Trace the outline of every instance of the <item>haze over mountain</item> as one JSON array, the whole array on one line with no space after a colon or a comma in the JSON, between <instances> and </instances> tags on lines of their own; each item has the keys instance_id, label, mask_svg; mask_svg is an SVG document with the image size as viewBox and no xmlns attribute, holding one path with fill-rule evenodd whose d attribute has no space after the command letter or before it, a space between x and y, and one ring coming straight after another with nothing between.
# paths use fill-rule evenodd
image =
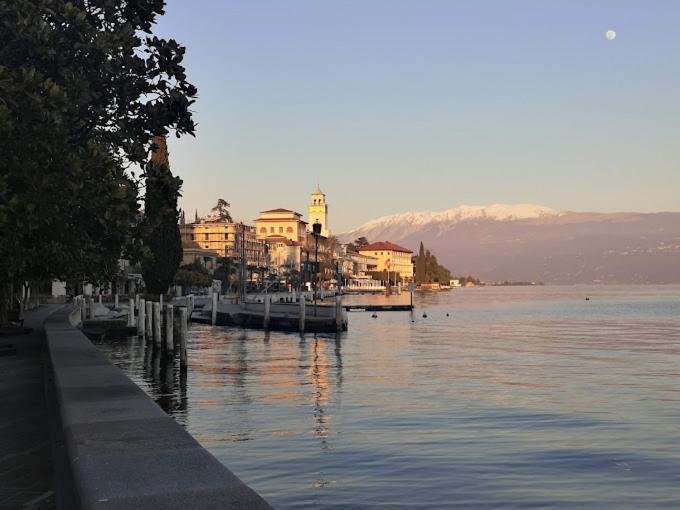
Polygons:
<instances>
[{"instance_id":1,"label":"haze over mountain","mask_svg":"<svg viewBox=\"0 0 680 510\"><path fill-rule=\"evenodd\" d=\"M456 275L474 275L484 280L499 281L541 281L547 283L680 283L680 212L644 213L593 213L563 212L533 204L496 204L489 206L462 206L439 212L409 212L378 218L338 237L345 243L364 235L369 241L390 240L416 251L421 241Z\"/></svg>"}]
</instances>

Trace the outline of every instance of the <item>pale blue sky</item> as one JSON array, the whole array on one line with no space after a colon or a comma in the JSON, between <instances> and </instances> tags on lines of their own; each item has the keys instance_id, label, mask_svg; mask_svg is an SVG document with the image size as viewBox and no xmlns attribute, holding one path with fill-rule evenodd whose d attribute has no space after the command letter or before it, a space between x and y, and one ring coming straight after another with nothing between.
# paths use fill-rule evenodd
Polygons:
<instances>
[{"instance_id":1,"label":"pale blue sky","mask_svg":"<svg viewBox=\"0 0 680 510\"><path fill-rule=\"evenodd\" d=\"M156 32L176 39L187 47L186 62L189 78L197 85L200 97L196 105L197 137L170 141L172 171L184 178L183 208L205 214L219 196L232 203L233 216L250 222L263 208L288 207L304 213L317 179L330 200L330 229L339 233L375 217L410 210L442 210L462 204L535 203L563 210L594 211L643 211L680 210L680 2L674 0L634 1L523 0L513 1L454 0L266 1L170 0ZM605 39L607 29L618 31L614 42Z\"/></svg>"}]
</instances>

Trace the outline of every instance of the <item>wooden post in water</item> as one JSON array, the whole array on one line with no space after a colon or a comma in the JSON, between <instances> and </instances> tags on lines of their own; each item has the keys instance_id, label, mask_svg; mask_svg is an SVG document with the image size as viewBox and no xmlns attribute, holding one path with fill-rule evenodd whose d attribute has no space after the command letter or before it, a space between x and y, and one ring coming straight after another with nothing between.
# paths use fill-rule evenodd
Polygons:
<instances>
[{"instance_id":1,"label":"wooden post in water","mask_svg":"<svg viewBox=\"0 0 680 510\"><path fill-rule=\"evenodd\" d=\"M342 324L342 302L341 297L338 293L335 298L335 311L336 329L339 333L343 329Z\"/></svg>"},{"instance_id":2,"label":"wooden post in water","mask_svg":"<svg viewBox=\"0 0 680 510\"><path fill-rule=\"evenodd\" d=\"M163 307L163 294L159 294L159 301L161 309L162 311Z\"/></svg>"},{"instance_id":3,"label":"wooden post in water","mask_svg":"<svg viewBox=\"0 0 680 510\"><path fill-rule=\"evenodd\" d=\"M95 317L95 304L94 300L91 296L88 300L89 309L88 307L89 315L89 319L94 319Z\"/></svg>"},{"instance_id":4,"label":"wooden post in water","mask_svg":"<svg viewBox=\"0 0 680 510\"><path fill-rule=\"evenodd\" d=\"M138 337L145 338L146 333L145 329L146 325L146 320L145 316L146 308L145 299L139 299L138 315L137 320L137 327Z\"/></svg>"},{"instance_id":5,"label":"wooden post in water","mask_svg":"<svg viewBox=\"0 0 680 510\"><path fill-rule=\"evenodd\" d=\"M87 304L85 299L83 296L80 301L81 322L84 322L87 318Z\"/></svg>"},{"instance_id":6,"label":"wooden post in water","mask_svg":"<svg viewBox=\"0 0 680 510\"><path fill-rule=\"evenodd\" d=\"M265 330L269 330L270 317L271 307L271 296L267 294L264 297L264 308L263 327Z\"/></svg>"},{"instance_id":7,"label":"wooden post in water","mask_svg":"<svg viewBox=\"0 0 680 510\"><path fill-rule=\"evenodd\" d=\"M117 293L115 294L114 295L114 309L118 309L119 305L119 297Z\"/></svg>"},{"instance_id":8,"label":"wooden post in water","mask_svg":"<svg viewBox=\"0 0 680 510\"><path fill-rule=\"evenodd\" d=\"M156 346L160 348L161 344L161 314L160 303L154 302L153 305L153 339Z\"/></svg>"},{"instance_id":9,"label":"wooden post in water","mask_svg":"<svg viewBox=\"0 0 680 510\"><path fill-rule=\"evenodd\" d=\"M216 325L217 315L217 305L218 301L217 296L217 292L213 292L212 297L211 323L213 327L214 326Z\"/></svg>"},{"instance_id":10,"label":"wooden post in water","mask_svg":"<svg viewBox=\"0 0 680 510\"><path fill-rule=\"evenodd\" d=\"M179 323L180 327L179 331L180 349L180 364L185 367L187 364L187 332L188 318L187 307L179 307L179 315L180 319Z\"/></svg>"},{"instance_id":11,"label":"wooden post in water","mask_svg":"<svg viewBox=\"0 0 680 510\"><path fill-rule=\"evenodd\" d=\"M135 308L137 309L139 308L139 304L140 300L139 294L135 294L135 298L134 296L135 302Z\"/></svg>"},{"instance_id":12,"label":"wooden post in water","mask_svg":"<svg viewBox=\"0 0 680 510\"><path fill-rule=\"evenodd\" d=\"M150 301L145 301L145 330L147 338L152 338L153 334L153 328L152 324L153 320L153 303Z\"/></svg>"},{"instance_id":13,"label":"wooden post in water","mask_svg":"<svg viewBox=\"0 0 680 510\"><path fill-rule=\"evenodd\" d=\"M166 349L168 353L172 353L174 350L173 325L174 321L174 312L173 305L166 305L165 311L166 315L165 320L165 341Z\"/></svg>"},{"instance_id":14,"label":"wooden post in water","mask_svg":"<svg viewBox=\"0 0 680 510\"><path fill-rule=\"evenodd\" d=\"M101 292L98 296L98 304L101 305L102 303L102 296Z\"/></svg>"},{"instance_id":15,"label":"wooden post in water","mask_svg":"<svg viewBox=\"0 0 680 510\"><path fill-rule=\"evenodd\" d=\"M129 311L127 325L129 327L134 327L135 325L135 314L134 301L131 297L129 300Z\"/></svg>"},{"instance_id":16,"label":"wooden post in water","mask_svg":"<svg viewBox=\"0 0 680 510\"><path fill-rule=\"evenodd\" d=\"M304 335L305 329L305 316L306 300L305 296L300 295L299 304L299 332Z\"/></svg>"}]
</instances>

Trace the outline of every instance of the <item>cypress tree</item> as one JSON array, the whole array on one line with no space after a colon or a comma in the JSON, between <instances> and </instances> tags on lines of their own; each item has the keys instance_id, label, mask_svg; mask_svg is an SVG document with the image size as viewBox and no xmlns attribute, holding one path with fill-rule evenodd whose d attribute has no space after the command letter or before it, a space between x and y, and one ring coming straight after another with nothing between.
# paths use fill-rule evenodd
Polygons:
<instances>
[{"instance_id":1,"label":"cypress tree","mask_svg":"<svg viewBox=\"0 0 680 510\"><path fill-rule=\"evenodd\" d=\"M177 208L177 203L182 183L181 179L173 176L170 170L167 146L164 136L156 136L153 141L155 148L146 169L146 187L144 219L144 255L142 265L142 274L148 292L159 294L166 292L173 280L182 260L183 253L180 233L178 227L179 212Z\"/></svg>"},{"instance_id":2,"label":"cypress tree","mask_svg":"<svg viewBox=\"0 0 680 510\"><path fill-rule=\"evenodd\" d=\"M418 255L416 261L416 281L419 283L426 283L426 266L425 251L423 243L421 241Z\"/></svg>"}]
</instances>

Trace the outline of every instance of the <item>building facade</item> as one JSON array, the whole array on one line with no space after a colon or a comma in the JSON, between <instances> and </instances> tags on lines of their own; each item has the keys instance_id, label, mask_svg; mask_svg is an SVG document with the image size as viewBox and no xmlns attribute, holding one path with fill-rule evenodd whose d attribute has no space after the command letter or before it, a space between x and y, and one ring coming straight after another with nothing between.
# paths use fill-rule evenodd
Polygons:
<instances>
[{"instance_id":1,"label":"building facade","mask_svg":"<svg viewBox=\"0 0 680 510\"><path fill-rule=\"evenodd\" d=\"M406 248L387 241L377 242L358 248L360 254L376 258L376 271L382 271L395 272L399 274L403 280L409 281L413 279L413 275L412 252Z\"/></svg>"},{"instance_id":2,"label":"building facade","mask_svg":"<svg viewBox=\"0 0 680 510\"><path fill-rule=\"evenodd\" d=\"M282 236L294 242L300 242L304 240L307 223L303 220L301 214L291 210L281 208L261 212L259 217L255 221L256 239L264 240L269 237Z\"/></svg>"},{"instance_id":3,"label":"building facade","mask_svg":"<svg viewBox=\"0 0 680 510\"><path fill-rule=\"evenodd\" d=\"M220 257L239 258L243 256L249 266L262 267L267 266L265 243L257 237L254 227L234 222L208 221L198 218L197 222L186 224L180 224L179 228L182 240L182 244L185 250L197 250L209 251Z\"/></svg>"}]
</instances>

